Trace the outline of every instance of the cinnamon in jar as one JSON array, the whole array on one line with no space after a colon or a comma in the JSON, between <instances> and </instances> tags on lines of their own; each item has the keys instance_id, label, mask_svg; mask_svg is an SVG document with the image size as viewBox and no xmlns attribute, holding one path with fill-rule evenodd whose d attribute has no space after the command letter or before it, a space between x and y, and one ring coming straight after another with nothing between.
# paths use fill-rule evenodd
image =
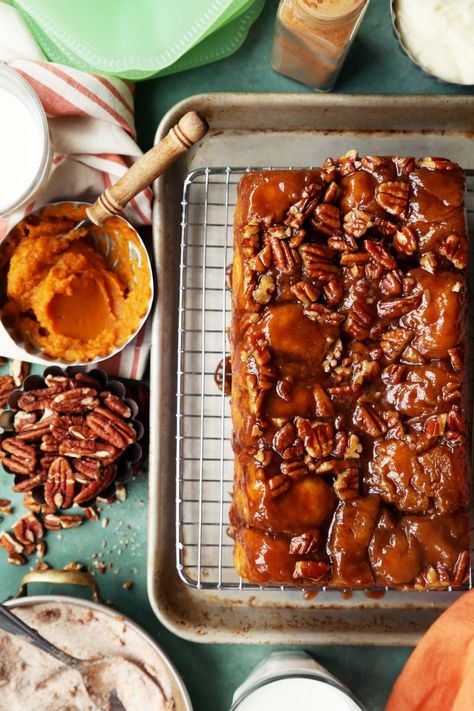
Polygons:
<instances>
[{"instance_id":1,"label":"cinnamon in jar","mask_svg":"<svg viewBox=\"0 0 474 711\"><path fill-rule=\"evenodd\" d=\"M348 50L356 34L370 0L281 0L277 14L272 55L272 68L277 72L322 91L330 91L334 85Z\"/></svg>"}]
</instances>

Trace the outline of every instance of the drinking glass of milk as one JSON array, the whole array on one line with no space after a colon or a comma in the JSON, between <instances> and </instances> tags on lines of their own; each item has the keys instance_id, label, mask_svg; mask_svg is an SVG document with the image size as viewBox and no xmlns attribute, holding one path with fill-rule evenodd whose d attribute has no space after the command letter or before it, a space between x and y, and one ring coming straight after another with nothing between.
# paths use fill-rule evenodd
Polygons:
<instances>
[{"instance_id":1,"label":"drinking glass of milk","mask_svg":"<svg viewBox=\"0 0 474 711\"><path fill-rule=\"evenodd\" d=\"M0 216L8 215L34 198L47 181L51 162L51 147L46 116L42 106L35 92L19 73L12 69L4 63L0 62Z\"/></svg>"},{"instance_id":2,"label":"drinking glass of milk","mask_svg":"<svg viewBox=\"0 0 474 711\"><path fill-rule=\"evenodd\" d=\"M343 684L305 652L293 651L272 652L259 664L235 693L230 711L287 711L294 706L296 700L298 706L309 711L364 711L363 707Z\"/></svg>"}]
</instances>

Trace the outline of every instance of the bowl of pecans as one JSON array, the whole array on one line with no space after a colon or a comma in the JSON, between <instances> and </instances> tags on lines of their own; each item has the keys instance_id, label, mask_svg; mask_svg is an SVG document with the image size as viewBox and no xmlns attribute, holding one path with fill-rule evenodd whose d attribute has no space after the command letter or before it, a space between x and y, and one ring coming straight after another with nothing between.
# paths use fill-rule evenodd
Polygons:
<instances>
[{"instance_id":1,"label":"bowl of pecans","mask_svg":"<svg viewBox=\"0 0 474 711\"><path fill-rule=\"evenodd\" d=\"M46 528L56 529L68 527L68 520L75 517L64 513L75 506L90 508L98 497L105 499L114 495L117 484L122 484L130 479L142 457L142 448L138 443L144 433L144 427L137 419L138 407L135 401L126 397L126 389L122 383L109 379L104 371L97 369L86 372L81 367L69 367L64 370L56 366L50 366L41 375L28 375L21 386L10 394L7 402L8 408L0 416L0 460L6 472L14 477L13 492L29 494L37 504Z\"/></svg>"}]
</instances>

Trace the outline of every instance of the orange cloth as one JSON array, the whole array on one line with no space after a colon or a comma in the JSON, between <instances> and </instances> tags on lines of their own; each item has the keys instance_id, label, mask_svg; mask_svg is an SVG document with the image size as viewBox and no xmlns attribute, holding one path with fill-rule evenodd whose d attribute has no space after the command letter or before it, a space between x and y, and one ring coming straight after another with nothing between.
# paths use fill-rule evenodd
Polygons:
<instances>
[{"instance_id":1,"label":"orange cloth","mask_svg":"<svg viewBox=\"0 0 474 711\"><path fill-rule=\"evenodd\" d=\"M416 647L395 684L385 711L473 711L474 707L474 589L461 597L434 623Z\"/></svg>"}]
</instances>

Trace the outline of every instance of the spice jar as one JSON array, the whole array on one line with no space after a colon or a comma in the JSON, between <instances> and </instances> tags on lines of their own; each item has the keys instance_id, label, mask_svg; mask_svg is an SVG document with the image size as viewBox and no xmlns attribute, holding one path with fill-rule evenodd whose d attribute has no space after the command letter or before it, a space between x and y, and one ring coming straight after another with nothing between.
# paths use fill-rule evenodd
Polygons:
<instances>
[{"instance_id":1,"label":"spice jar","mask_svg":"<svg viewBox=\"0 0 474 711\"><path fill-rule=\"evenodd\" d=\"M330 91L334 85L348 50L355 36L370 0L281 0L277 14L272 55L272 69L321 91Z\"/></svg>"}]
</instances>

